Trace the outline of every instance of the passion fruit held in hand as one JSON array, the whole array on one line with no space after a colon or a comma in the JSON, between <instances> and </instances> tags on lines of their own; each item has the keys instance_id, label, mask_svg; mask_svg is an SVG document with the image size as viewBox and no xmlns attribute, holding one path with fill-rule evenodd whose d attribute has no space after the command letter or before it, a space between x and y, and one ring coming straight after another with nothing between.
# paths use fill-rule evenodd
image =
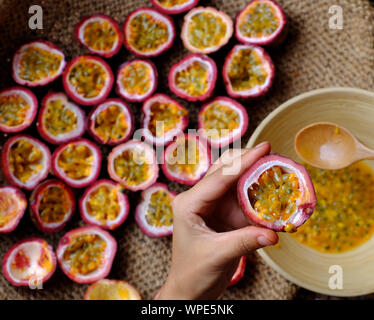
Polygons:
<instances>
[{"instance_id":1,"label":"passion fruit held in hand","mask_svg":"<svg viewBox=\"0 0 374 320\"><path fill-rule=\"evenodd\" d=\"M313 213L316 203L316 197L313 184L308 172L304 166L295 162L289 158L274 154L265 156L252 165L249 169L240 179L238 183L237 190L240 204L243 211L251 223L278 231L295 232L297 228L303 224Z\"/></svg>"}]
</instances>

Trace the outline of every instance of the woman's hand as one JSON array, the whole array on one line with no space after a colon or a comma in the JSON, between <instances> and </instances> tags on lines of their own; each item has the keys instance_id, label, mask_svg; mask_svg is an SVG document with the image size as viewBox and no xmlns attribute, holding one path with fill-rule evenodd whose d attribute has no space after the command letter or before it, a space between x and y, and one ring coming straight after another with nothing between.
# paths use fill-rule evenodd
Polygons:
<instances>
[{"instance_id":1,"label":"woman's hand","mask_svg":"<svg viewBox=\"0 0 374 320\"><path fill-rule=\"evenodd\" d=\"M278 240L277 234L271 230L249 225L239 206L237 199L236 185L239 178L250 166L260 158L270 152L270 144L266 142L259 145L253 149L232 149L223 154L211 167L205 177L192 188L178 195L173 202L174 223L172 264L167 280L160 292L159 299L216 299L222 294L228 285L238 265L240 257L249 254L259 248L276 244Z\"/></svg>"}]
</instances>

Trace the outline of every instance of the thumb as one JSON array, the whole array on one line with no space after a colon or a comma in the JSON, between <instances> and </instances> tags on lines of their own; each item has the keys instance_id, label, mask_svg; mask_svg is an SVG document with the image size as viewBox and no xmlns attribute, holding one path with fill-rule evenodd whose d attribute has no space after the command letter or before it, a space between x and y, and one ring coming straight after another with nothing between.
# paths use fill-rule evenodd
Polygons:
<instances>
[{"instance_id":1,"label":"thumb","mask_svg":"<svg viewBox=\"0 0 374 320\"><path fill-rule=\"evenodd\" d=\"M221 246L226 252L223 254L230 259L248 255L257 249L271 245L275 245L278 241L278 237L276 233L272 230L259 227L252 226L248 226L237 230L224 233L221 234L222 236L223 245Z\"/></svg>"}]
</instances>

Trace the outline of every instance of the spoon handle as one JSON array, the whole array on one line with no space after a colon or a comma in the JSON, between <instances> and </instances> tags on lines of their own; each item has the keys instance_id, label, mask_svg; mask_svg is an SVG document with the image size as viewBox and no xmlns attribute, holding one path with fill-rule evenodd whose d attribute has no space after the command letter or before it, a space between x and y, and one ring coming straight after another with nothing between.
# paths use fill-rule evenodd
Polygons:
<instances>
[{"instance_id":1,"label":"spoon handle","mask_svg":"<svg viewBox=\"0 0 374 320\"><path fill-rule=\"evenodd\" d=\"M361 144L360 143L357 147L356 152L356 156L357 160L374 160L374 150L367 147Z\"/></svg>"}]
</instances>

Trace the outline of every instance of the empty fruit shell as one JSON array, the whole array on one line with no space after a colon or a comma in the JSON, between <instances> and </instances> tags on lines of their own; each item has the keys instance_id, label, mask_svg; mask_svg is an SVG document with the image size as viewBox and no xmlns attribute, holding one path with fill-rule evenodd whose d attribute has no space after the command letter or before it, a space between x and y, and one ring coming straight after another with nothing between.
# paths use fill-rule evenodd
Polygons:
<instances>
[{"instance_id":1,"label":"empty fruit shell","mask_svg":"<svg viewBox=\"0 0 374 320\"><path fill-rule=\"evenodd\" d=\"M182 132L188 127L188 110L175 100L164 94L156 94L145 101L142 108L143 114L142 129L142 133L146 141L157 146L167 145L177 136L184 133Z\"/></svg>"},{"instance_id":2,"label":"empty fruit shell","mask_svg":"<svg viewBox=\"0 0 374 320\"><path fill-rule=\"evenodd\" d=\"M114 180L120 183L123 187L132 191L144 190L155 182L158 177L159 170L154 149L147 144L143 142L135 140L129 140L129 141L114 148L108 156L108 172L110 177Z\"/></svg>"},{"instance_id":3,"label":"empty fruit shell","mask_svg":"<svg viewBox=\"0 0 374 320\"><path fill-rule=\"evenodd\" d=\"M3 272L6 279L14 286L28 286L31 288L40 286L52 276L56 268L56 258L52 248L45 240L37 238L30 238L18 242L9 249L4 258L3 263Z\"/></svg>"},{"instance_id":4,"label":"empty fruit shell","mask_svg":"<svg viewBox=\"0 0 374 320\"><path fill-rule=\"evenodd\" d=\"M127 141L130 137L134 129L134 121L132 111L122 100L116 98L112 98L105 101L93 109L89 116L88 131L95 140L102 144L115 145Z\"/></svg>"},{"instance_id":5,"label":"empty fruit shell","mask_svg":"<svg viewBox=\"0 0 374 320\"><path fill-rule=\"evenodd\" d=\"M272 85L274 76L274 66L270 57L263 48L252 45L235 45L226 58L223 70L223 76L227 92L232 98L254 98L262 95L266 93Z\"/></svg>"},{"instance_id":6,"label":"empty fruit shell","mask_svg":"<svg viewBox=\"0 0 374 320\"><path fill-rule=\"evenodd\" d=\"M110 180L103 179L97 181L91 186L86 189L80 200L80 211L82 219L88 224L96 225L105 229L113 230L120 226L127 218L129 211L129 202L126 194L122 193L120 185Z\"/></svg>"},{"instance_id":7,"label":"empty fruit shell","mask_svg":"<svg viewBox=\"0 0 374 320\"><path fill-rule=\"evenodd\" d=\"M65 234L60 241L56 252L59 265L63 272L72 280L82 284L95 282L106 277L110 272L117 248L117 242L107 231L95 226L87 226L74 229Z\"/></svg>"},{"instance_id":8,"label":"empty fruit shell","mask_svg":"<svg viewBox=\"0 0 374 320\"><path fill-rule=\"evenodd\" d=\"M248 115L246 109L241 104L234 100L227 97L217 97L203 105L199 113L198 120L199 135L208 141L211 147L216 148L224 147L242 137L248 128Z\"/></svg>"},{"instance_id":9,"label":"empty fruit shell","mask_svg":"<svg viewBox=\"0 0 374 320\"><path fill-rule=\"evenodd\" d=\"M252 0L240 11L236 18L235 31L236 38L241 42L245 44L264 45L277 45L284 41L286 37L288 28L287 25L286 17L281 7L275 2L271 0Z\"/></svg>"},{"instance_id":10,"label":"empty fruit shell","mask_svg":"<svg viewBox=\"0 0 374 320\"><path fill-rule=\"evenodd\" d=\"M40 230L47 233L56 232L62 229L71 218L75 210L75 198L72 190L59 180L51 179L52 180L47 180L37 186L33 191L30 197L30 212L32 220L38 228Z\"/></svg>"},{"instance_id":11,"label":"empty fruit shell","mask_svg":"<svg viewBox=\"0 0 374 320\"><path fill-rule=\"evenodd\" d=\"M244 256L243 255L240 259L238 266L229 284L229 286L232 286L239 282L244 276L246 265L246 257Z\"/></svg>"},{"instance_id":12,"label":"empty fruit shell","mask_svg":"<svg viewBox=\"0 0 374 320\"><path fill-rule=\"evenodd\" d=\"M137 290L131 285L128 282L117 280L102 279L90 285L87 289L84 296L84 300L141 300L141 297Z\"/></svg>"},{"instance_id":13,"label":"empty fruit shell","mask_svg":"<svg viewBox=\"0 0 374 320\"><path fill-rule=\"evenodd\" d=\"M109 16L102 14L96 14L83 18L75 28L75 36L79 42L89 50L92 54L96 54L104 57L109 58L118 53L123 43L123 35L117 22Z\"/></svg>"},{"instance_id":14,"label":"empty fruit shell","mask_svg":"<svg viewBox=\"0 0 374 320\"><path fill-rule=\"evenodd\" d=\"M20 221L23 216L27 206L27 201L25 196L23 192L17 188L10 186L2 186L0 189L0 233L8 233L14 230L18 225Z\"/></svg>"},{"instance_id":15,"label":"empty fruit shell","mask_svg":"<svg viewBox=\"0 0 374 320\"><path fill-rule=\"evenodd\" d=\"M237 189L239 202L245 215L253 224L261 226L277 231L293 232L311 216L314 210L316 203L316 197L314 187L311 179L305 167L284 156L274 154L272 155L264 156L255 163L249 169L239 180Z\"/></svg>"},{"instance_id":16,"label":"empty fruit shell","mask_svg":"<svg viewBox=\"0 0 374 320\"><path fill-rule=\"evenodd\" d=\"M52 170L54 175L71 187L76 188L81 188L89 185L96 180L100 172L101 166L101 153L98 147L90 141L86 139L79 139L60 146L54 152L52 158Z\"/></svg>"},{"instance_id":17,"label":"empty fruit shell","mask_svg":"<svg viewBox=\"0 0 374 320\"><path fill-rule=\"evenodd\" d=\"M52 43L45 41L34 41L23 45L17 50L13 58L12 65L12 75L15 82L21 85L24 85L32 87L45 85L53 81L61 75L66 64L63 52Z\"/></svg>"},{"instance_id":18,"label":"empty fruit shell","mask_svg":"<svg viewBox=\"0 0 374 320\"><path fill-rule=\"evenodd\" d=\"M80 137L83 135L86 127L86 120L85 113L75 104L69 101L67 96L63 93L49 93L44 98L42 102L42 107L39 112L37 125L37 129L41 137L48 142L54 144L60 144L65 143Z\"/></svg>"},{"instance_id":19,"label":"empty fruit shell","mask_svg":"<svg viewBox=\"0 0 374 320\"><path fill-rule=\"evenodd\" d=\"M39 140L27 135L18 135L12 137L6 141L5 145L4 145L1 157L3 173L8 181L13 185L28 190L32 190L41 181L45 179L49 172L51 164L51 155L47 146Z\"/></svg>"},{"instance_id":20,"label":"empty fruit shell","mask_svg":"<svg viewBox=\"0 0 374 320\"><path fill-rule=\"evenodd\" d=\"M158 81L158 75L157 70L155 66L151 61L142 59L134 59L136 60L129 61L125 63L120 66L117 75L117 94L128 101L135 102L139 102L143 101L153 94L157 87Z\"/></svg>"},{"instance_id":21,"label":"empty fruit shell","mask_svg":"<svg viewBox=\"0 0 374 320\"><path fill-rule=\"evenodd\" d=\"M110 67L104 60L98 57L85 55L87 56L79 56L73 59L66 67L62 78L65 91L76 103L86 106L90 106L98 104L106 99L112 88L114 80L114 77Z\"/></svg>"},{"instance_id":22,"label":"empty fruit shell","mask_svg":"<svg viewBox=\"0 0 374 320\"><path fill-rule=\"evenodd\" d=\"M128 50L135 54L136 56L145 57L150 57L157 56L171 47L174 41L175 35L175 29L174 24L171 18L163 14L152 8L143 7L133 11L127 16L124 25L125 44Z\"/></svg>"},{"instance_id":23,"label":"empty fruit shell","mask_svg":"<svg viewBox=\"0 0 374 320\"><path fill-rule=\"evenodd\" d=\"M10 87L0 91L0 132L11 133L21 132L29 127L35 119L37 112L38 102L34 94L28 89L21 87Z\"/></svg>"},{"instance_id":24,"label":"empty fruit shell","mask_svg":"<svg viewBox=\"0 0 374 320\"><path fill-rule=\"evenodd\" d=\"M168 77L169 87L172 92L178 96L189 101L201 101L205 100L211 96L215 87L217 76L217 70L216 63L210 58L204 55L198 54L190 54L172 66Z\"/></svg>"},{"instance_id":25,"label":"empty fruit shell","mask_svg":"<svg viewBox=\"0 0 374 320\"><path fill-rule=\"evenodd\" d=\"M161 183L156 183L142 192L141 197L142 198L136 209L135 217L136 221L143 233L151 237L161 237L170 235L173 231L173 210L171 204L176 195L176 193L169 191L166 185Z\"/></svg>"},{"instance_id":26,"label":"empty fruit shell","mask_svg":"<svg viewBox=\"0 0 374 320\"><path fill-rule=\"evenodd\" d=\"M185 15L181 33L181 38L186 49L194 53L209 54L218 50L222 47L227 44L233 33L233 23L231 18L227 14L212 7L198 7L191 10Z\"/></svg>"},{"instance_id":27,"label":"empty fruit shell","mask_svg":"<svg viewBox=\"0 0 374 320\"><path fill-rule=\"evenodd\" d=\"M205 140L199 139L199 136L195 134L185 134L178 137L164 150L163 161L161 167L164 174L169 180L178 182L187 185L194 185L206 174L211 164L211 151Z\"/></svg>"}]
</instances>

